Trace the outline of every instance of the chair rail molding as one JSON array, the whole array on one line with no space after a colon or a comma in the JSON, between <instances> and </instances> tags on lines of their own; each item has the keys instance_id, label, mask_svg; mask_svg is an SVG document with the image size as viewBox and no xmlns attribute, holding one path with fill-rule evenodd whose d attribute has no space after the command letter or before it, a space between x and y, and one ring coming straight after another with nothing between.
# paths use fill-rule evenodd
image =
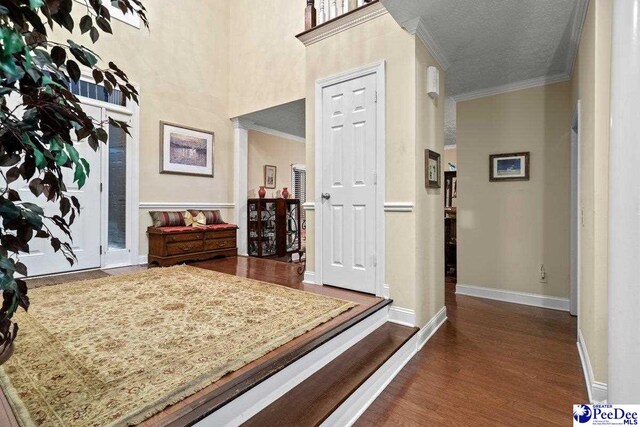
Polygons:
<instances>
[{"instance_id":1,"label":"chair rail molding","mask_svg":"<svg viewBox=\"0 0 640 427\"><path fill-rule=\"evenodd\" d=\"M217 203L206 203L196 202L192 203L186 202L139 202L139 209L146 210L171 210L204 209L234 209L236 204L227 202Z\"/></svg>"},{"instance_id":2,"label":"chair rail molding","mask_svg":"<svg viewBox=\"0 0 640 427\"><path fill-rule=\"evenodd\" d=\"M414 208L414 203L410 202L384 202L384 212L413 212Z\"/></svg>"}]
</instances>

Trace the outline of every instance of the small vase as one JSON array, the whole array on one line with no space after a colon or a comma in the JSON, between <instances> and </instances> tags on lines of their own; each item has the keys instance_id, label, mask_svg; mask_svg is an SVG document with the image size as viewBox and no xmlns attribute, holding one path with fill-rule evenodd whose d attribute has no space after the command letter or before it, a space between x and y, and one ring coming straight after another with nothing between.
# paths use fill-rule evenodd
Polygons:
<instances>
[{"instance_id":1,"label":"small vase","mask_svg":"<svg viewBox=\"0 0 640 427\"><path fill-rule=\"evenodd\" d=\"M285 187L282 192L282 196L284 199L288 199L289 198L289 194L290 194L287 188Z\"/></svg>"},{"instance_id":2,"label":"small vase","mask_svg":"<svg viewBox=\"0 0 640 427\"><path fill-rule=\"evenodd\" d=\"M266 194L266 190L264 186L260 186L258 193L260 199L261 199L265 198Z\"/></svg>"}]
</instances>

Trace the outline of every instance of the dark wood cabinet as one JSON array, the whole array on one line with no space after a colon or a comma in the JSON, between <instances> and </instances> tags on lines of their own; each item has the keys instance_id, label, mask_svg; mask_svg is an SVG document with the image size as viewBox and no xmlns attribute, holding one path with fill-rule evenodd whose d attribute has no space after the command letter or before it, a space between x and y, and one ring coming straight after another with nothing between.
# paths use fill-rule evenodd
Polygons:
<instances>
[{"instance_id":1,"label":"dark wood cabinet","mask_svg":"<svg viewBox=\"0 0 640 427\"><path fill-rule=\"evenodd\" d=\"M250 256L259 257L280 257L299 252L301 248L300 222L301 216L300 201L296 199L263 199L248 199L248 251Z\"/></svg>"}]
</instances>

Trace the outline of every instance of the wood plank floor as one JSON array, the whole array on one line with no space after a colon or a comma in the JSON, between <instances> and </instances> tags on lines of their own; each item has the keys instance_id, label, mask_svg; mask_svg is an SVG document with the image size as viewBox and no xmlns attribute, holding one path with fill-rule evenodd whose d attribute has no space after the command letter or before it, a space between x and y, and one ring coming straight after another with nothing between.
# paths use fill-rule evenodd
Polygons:
<instances>
[{"instance_id":1,"label":"wood plank floor","mask_svg":"<svg viewBox=\"0 0 640 427\"><path fill-rule=\"evenodd\" d=\"M576 344L576 320L567 313L456 295L454 281L447 283L446 302L449 319L427 344L405 367L357 422L356 426L439 426L462 425L485 426L530 426L571 425L572 404L588 401Z\"/></svg>"},{"instance_id":2,"label":"wood plank floor","mask_svg":"<svg viewBox=\"0 0 640 427\"><path fill-rule=\"evenodd\" d=\"M413 336L417 333L418 329L387 322L294 388L242 425L242 427L261 427L270 426L293 427L316 426L320 425L385 363Z\"/></svg>"},{"instance_id":3,"label":"wood plank floor","mask_svg":"<svg viewBox=\"0 0 640 427\"><path fill-rule=\"evenodd\" d=\"M157 426L184 426L196 416L207 412L207 408L220 405L241 392L258 378L267 378L288 363L323 342L366 315L377 310L380 305L388 302L374 296L326 286L306 285L302 283L302 277L296 273L298 265L294 264L256 258L234 257L190 264L198 267L276 284L357 303L357 306L306 333L240 369L227 375L213 384L170 407L141 424L146 427ZM114 269L89 271L49 277L32 279L32 287L49 286L74 281L98 278L107 276L133 273L147 269L146 265ZM0 392L0 427L17 425L3 393Z\"/></svg>"}]
</instances>

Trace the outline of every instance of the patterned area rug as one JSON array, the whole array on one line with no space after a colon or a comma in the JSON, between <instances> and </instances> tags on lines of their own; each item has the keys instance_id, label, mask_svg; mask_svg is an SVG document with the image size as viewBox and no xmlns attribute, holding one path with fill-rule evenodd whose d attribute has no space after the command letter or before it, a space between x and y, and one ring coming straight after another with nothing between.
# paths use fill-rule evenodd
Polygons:
<instances>
[{"instance_id":1,"label":"patterned area rug","mask_svg":"<svg viewBox=\"0 0 640 427\"><path fill-rule=\"evenodd\" d=\"M94 426L137 424L168 406L181 400L250 362L349 309L357 304L266 283L187 266L162 269L158 268L139 273L64 284L31 290L31 311L18 315L20 330L14 355L0 370L0 383L19 421L22 426Z\"/></svg>"}]
</instances>

